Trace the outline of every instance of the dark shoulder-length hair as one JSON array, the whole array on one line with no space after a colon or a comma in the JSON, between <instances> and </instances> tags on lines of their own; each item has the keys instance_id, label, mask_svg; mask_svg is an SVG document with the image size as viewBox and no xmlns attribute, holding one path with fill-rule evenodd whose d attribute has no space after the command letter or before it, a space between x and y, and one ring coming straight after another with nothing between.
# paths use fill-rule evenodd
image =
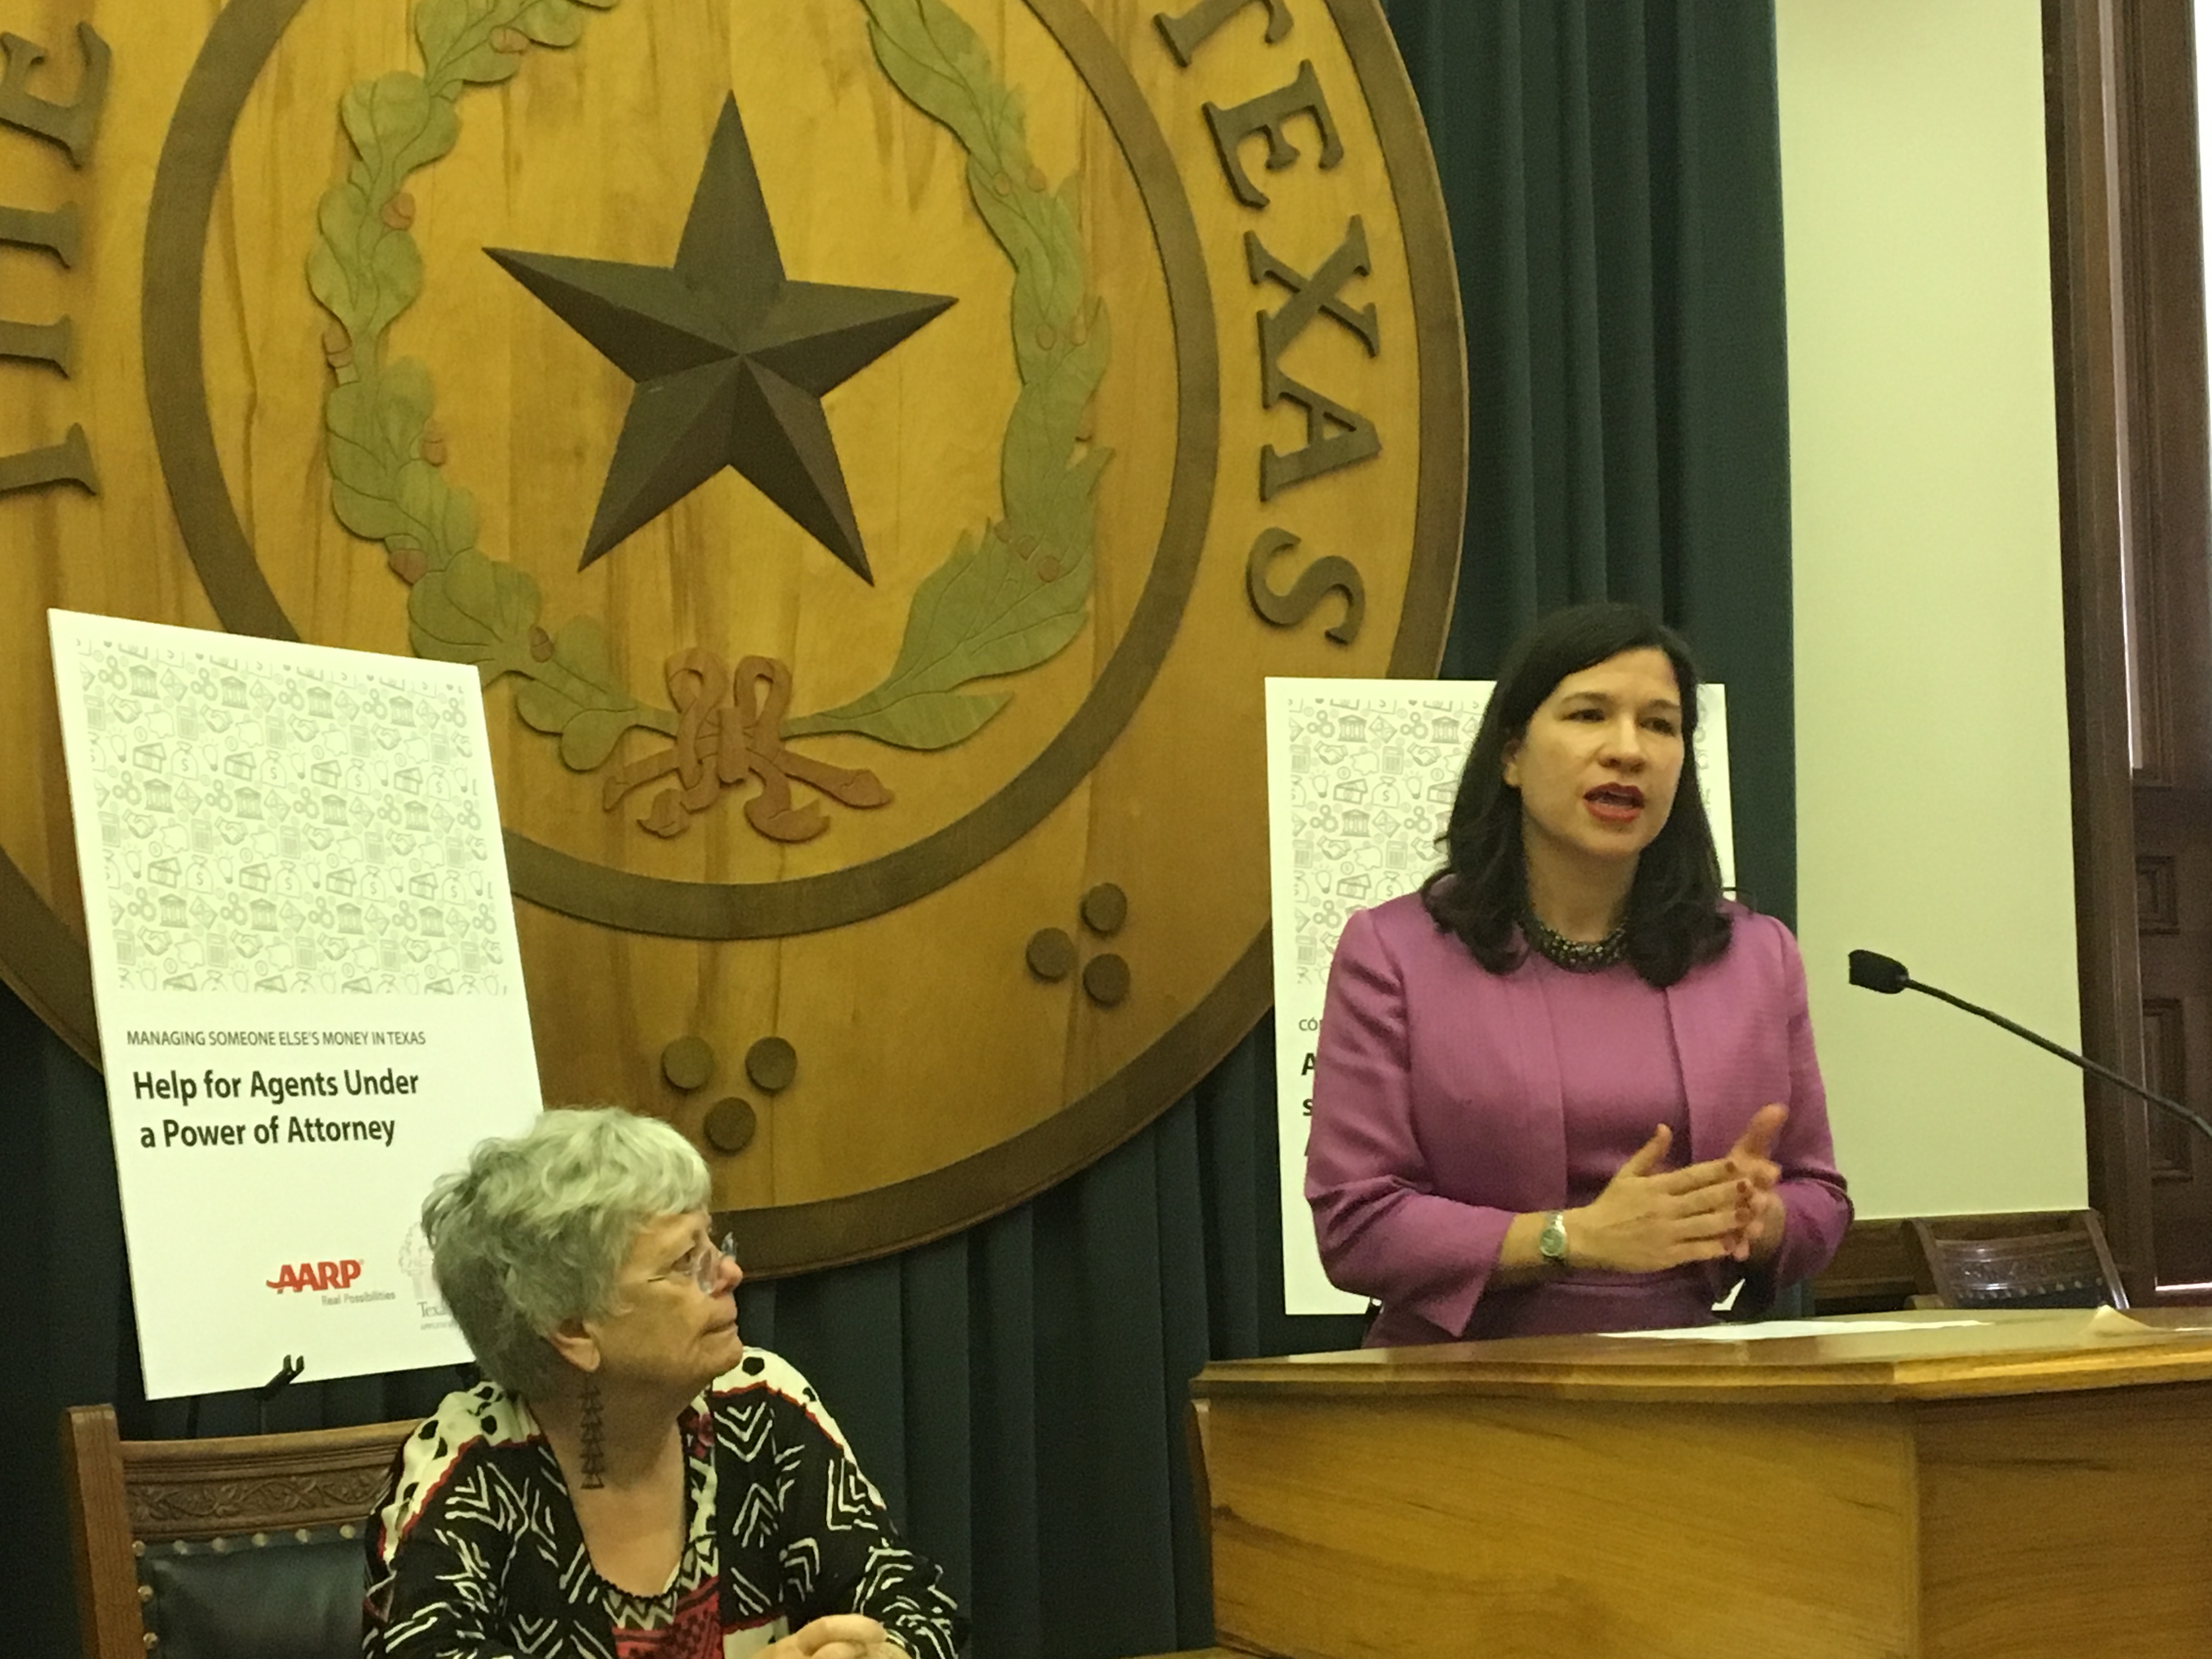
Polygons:
<instances>
[{"instance_id":1,"label":"dark shoulder-length hair","mask_svg":"<svg viewBox=\"0 0 2212 1659\"><path fill-rule=\"evenodd\" d=\"M1644 980L1662 988L1725 951L1732 931L1723 898L1718 858L1698 779L1693 744L1698 717L1698 675L1686 647L1677 635L1642 608L1621 603L1596 603L1561 610L1542 619L1516 642L1504 664L1464 768L1443 839L1447 862L1421 889L1424 904L1440 928L1457 935L1484 969L1498 975L1510 971L1526 957L1518 926L1528 907L1521 797L1504 777L1507 748L1522 738L1535 712L1564 678L1626 651L1656 647L1669 657L1680 690L1685 752L1680 781L1668 823L1640 855L1629 896L1626 957Z\"/></svg>"}]
</instances>

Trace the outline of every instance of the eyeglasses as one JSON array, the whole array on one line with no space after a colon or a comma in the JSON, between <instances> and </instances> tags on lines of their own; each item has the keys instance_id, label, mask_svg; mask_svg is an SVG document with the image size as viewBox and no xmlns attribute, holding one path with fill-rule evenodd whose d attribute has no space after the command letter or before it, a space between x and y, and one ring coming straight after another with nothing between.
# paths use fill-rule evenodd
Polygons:
<instances>
[{"instance_id":1,"label":"eyeglasses","mask_svg":"<svg viewBox=\"0 0 2212 1659\"><path fill-rule=\"evenodd\" d=\"M702 1294L713 1295L717 1289L723 1261L734 1258L733 1237L726 1232L718 1239L697 1246L666 1272L652 1276L651 1282L689 1277Z\"/></svg>"}]
</instances>

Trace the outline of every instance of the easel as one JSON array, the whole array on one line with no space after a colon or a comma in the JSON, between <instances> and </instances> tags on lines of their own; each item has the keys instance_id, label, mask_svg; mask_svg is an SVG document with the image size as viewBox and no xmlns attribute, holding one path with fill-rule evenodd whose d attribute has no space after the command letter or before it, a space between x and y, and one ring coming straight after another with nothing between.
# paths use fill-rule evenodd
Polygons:
<instances>
[{"instance_id":1,"label":"easel","mask_svg":"<svg viewBox=\"0 0 2212 1659\"><path fill-rule=\"evenodd\" d=\"M265 1436L269 1431L269 1413L270 1405L279 1394L304 1373L305 1364L304 1356L282 1356L279 1367L269 1381L253 1391L257 1404L258 1431ZM188 1439L198 1438L200 1403L204 1396L194 1395L187 1406L184 1437Z\"/></svg>"}]
</instances>

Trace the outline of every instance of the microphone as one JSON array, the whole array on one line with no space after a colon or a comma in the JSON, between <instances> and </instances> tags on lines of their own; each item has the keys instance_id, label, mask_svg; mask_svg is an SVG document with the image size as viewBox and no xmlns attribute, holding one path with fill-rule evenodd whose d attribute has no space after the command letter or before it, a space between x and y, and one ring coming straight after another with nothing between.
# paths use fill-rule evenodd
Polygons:
<instances>
[{"instance_id":1,"label":"microphone","mask_svg":"<svg viewBox=\"0 0 2212 1659\"><path fill-rule=\"evenodd\" d=\"M1908 989L1919 992L1983 1018L2094 1075L2157 1107L2184 1121L2209 1139L2212 1139L2212 1123L2179 1103L2153 1092L2111 1069L2053 1042L2003 1017L1936 987L1912 979L1903 963L1871 951L1852 950L1849 957L1849 975L1851 985L1885 994L1896 994Z\"/></svg>"},{"instance_id":2,"label":"microphone","mask_svg":"<svg viewBox=\"0 0 2212 1659\"><path fill-rule=\"evenodd\" d=\"M1864 950L1853 950L1849 956L1849 978L1853 986L1873 990L1886 994L1895 994L1911 986L1912 982L1904 964L1893 958Z\"/></svg>"}]
</instances>

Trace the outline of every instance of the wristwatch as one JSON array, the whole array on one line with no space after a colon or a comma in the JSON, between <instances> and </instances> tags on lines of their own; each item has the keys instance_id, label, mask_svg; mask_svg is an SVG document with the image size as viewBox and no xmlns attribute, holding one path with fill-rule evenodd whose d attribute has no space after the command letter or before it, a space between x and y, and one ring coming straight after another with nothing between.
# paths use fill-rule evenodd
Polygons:
<instances>
[{"instance_id":1,"label":"wristwatch","mask_svg":"<svg viewBox=\"0 0 2212 1659\"><path fill-rule=\"evenodd\" d=\"M1564 1211L1553 1211L1546 1214L1538 1242L1539 1253L1547 1262L1565 1268L1568 1264L1568 1244Z\"/></svg>"}]
</instances>

